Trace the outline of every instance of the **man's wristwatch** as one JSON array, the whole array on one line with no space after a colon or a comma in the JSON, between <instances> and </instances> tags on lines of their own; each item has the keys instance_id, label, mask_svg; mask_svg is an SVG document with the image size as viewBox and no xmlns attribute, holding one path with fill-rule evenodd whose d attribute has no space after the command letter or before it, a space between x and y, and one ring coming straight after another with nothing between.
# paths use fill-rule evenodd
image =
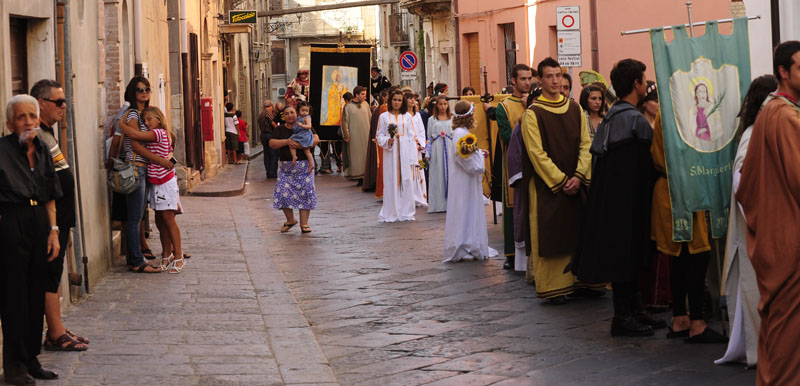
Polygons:
<instances>
[{"instance_id":1,"label":"man's wristwatch","mask_svg":"<svg viewBox=\"0 0 800 386\"><path fill-rule=\"evenodd\" d=\"M50 231L54 231L59 232L59 227L57 226L50 226Z\"/></svg>"}]
</instances>

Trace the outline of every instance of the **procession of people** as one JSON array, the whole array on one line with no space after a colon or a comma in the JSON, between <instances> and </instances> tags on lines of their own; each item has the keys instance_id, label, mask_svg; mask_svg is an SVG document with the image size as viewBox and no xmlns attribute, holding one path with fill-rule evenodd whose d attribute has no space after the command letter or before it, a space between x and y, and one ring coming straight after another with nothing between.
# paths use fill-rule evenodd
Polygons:
<instances>
[{"instance_id":1,"label":"procession of people","mask_svg":"<svg viewBox=\"0 0 800 386\"><path fill-rule=\"evenodd\" d=\"M488 245L485 198L482 180L493 174L491 186L501 192L504 269L522 272L544 305L562 305L576 298L600 298L611 288L614 312L609 329L611 336L649 336L663 328L667 339L682 339L687 343L729 344L727 353L717 363L738 362L759 366L759 384L782 384L787 372L800 373L798 361L792 358L782 338L793 321L798 285L789 261L776 258L787 250L796 255L796 233L781 220L800 214L797 203L800 180L790 159L799 147L797 133L789 129L800 124L799 87L792 73L800 71L800 42L786 42L776 49L775 75L755 79L741 106L734 176L728 249L722 264L732 327L722 332L709 326L707 273L712 245L711 231L703 211L694 212L691 240L674 242L668 177L657 83L645 78L646 64L634 59L622 59L612 68L610 88L603 79L581 85L579 102L571 99L573 83L557 60L545 58L534 67L519 63L511 69L509 93L498 104L481 106L462 100L452 105L445 84L437 84L423 100L407 86L393 86L373 67L369 98L363 86L344 106L340 124L348 161L342 173L383 202L376 219L383 223L414 221L417 207L427 207L428 213L444 213L443 263L487 259L500 254ZM482 107L497 124L494 152L477 147L475 109ZM668 281L653 282L653 268L668 265ZM671 305L672 319L658 316L659 304ZM777 183L782 199L771 200L768 185ZM496 173L489 173L487 159L492 154ZM758 113L762 102L775 113ZM703 112L710 117L715 111L708 105ZM293 225L289 215L282 232Z\"/></svg>"}]
</instances>

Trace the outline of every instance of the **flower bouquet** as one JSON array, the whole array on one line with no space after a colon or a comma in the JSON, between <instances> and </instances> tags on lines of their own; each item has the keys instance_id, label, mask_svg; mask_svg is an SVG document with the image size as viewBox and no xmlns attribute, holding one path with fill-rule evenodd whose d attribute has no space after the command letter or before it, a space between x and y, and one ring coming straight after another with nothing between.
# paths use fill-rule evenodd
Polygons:
<instances>
[{"instance_id":1,"label":"flower bouquet","mask_svg":"<svg viewBox=\"0 0 800 386\"><path fill-rule=\"evenodd\" d=\"M390 138L394 138L397 133L397 125L393 123L389 123L387 127L388 135L389 133Z\"/></svg>"},{"instance_id":2,"label":"flower bouquet","mask_svg":"<svg viewBox=\"0 0 800 386\"><path fill-rule=\"evenodd\" d=\"M477 137L473 134L468 134L458 140L456 145L457 145L459 155L463 158L468 158L473 153L478 150L477 143Z\"/></svg>"},{"instance_id":3,"label":"flower bouquet","mask_svg":"<svg viewBox=\"0 0 800 386\"><path fill-rule=\"evenodd\" d=\"M427 157L423 157L418 161L420 169L427 169L428 167L428 165L425 159Z\"/></svg>"}]
</instances>

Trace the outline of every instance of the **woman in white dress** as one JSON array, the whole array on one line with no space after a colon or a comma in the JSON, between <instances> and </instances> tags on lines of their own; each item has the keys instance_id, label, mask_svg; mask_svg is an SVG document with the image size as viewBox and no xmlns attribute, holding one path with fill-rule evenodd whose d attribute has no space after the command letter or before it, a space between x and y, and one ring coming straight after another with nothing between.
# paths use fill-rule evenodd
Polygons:
<instances>
[{"instance_id":1,"label":"woman in white dress","mask_svg":"<svg viewBox=\"0 0 800 386\"><path fill-rule=\"evenodd\" d=\"M426 143L425 127L419 109L419 104L415 94L406 92L404 96L409 116L411 117L414 128L415 141L418 143L417 160L422 159L422 151L424 150ZM424 171L417 162L413 170L415 204L419 207L428 207L428 197Z\"/></svg>"},{"instance_id":2,"label":"woman in white dress","mask_svg":"<svg viewBox=\"0 0 800 386\"><path fill-rule=\"evenodd\" d=\"M474 125L474 104L464 101L459 101L455 107L455 113L453 117L453 141L455 145L455 151L450 156L451 166L448 185L449 199L447 205L443 262L457 262L465 258L473 258L477 260L486 259L498 253L494 250L488 247L488 239L486 218L483 200L482 177L487 152L481 149L477 149L477 139L473 149L462 149L458 141L463 137L470 135L469 131Z\"/></svg>"},{"instance_id":3,"label":"woman in white dress","mask_svg":"<svg viewBox=\"0 0 800 386\"><path fill-rule=\"evenodd\" d=\"M434 98L433 113L428 122L427 137L428 144L425 152L428 163L429 178L428 193L428 213L444 212L447 208L447 192L450 162L448 158L454 151L452 139L453 131L449 104L444 94Z\"/></svg>"},{"instance_id":4,"label":"woman in white dress","mask_svg":"<svg viewBox=\"0 0 800 386\"><path fill-rule=\"evenodd\" d=\"M418 166L418 144L414 127L411 117L407 112L407 106L402 92L397 90L390 95L389 110L379 117L378 128L376 139L383 152L382 172L384 187L383 205L379 214L379 222L413 221L415 213L415 193L413 173Z\"/></svg>"}]
</instances>

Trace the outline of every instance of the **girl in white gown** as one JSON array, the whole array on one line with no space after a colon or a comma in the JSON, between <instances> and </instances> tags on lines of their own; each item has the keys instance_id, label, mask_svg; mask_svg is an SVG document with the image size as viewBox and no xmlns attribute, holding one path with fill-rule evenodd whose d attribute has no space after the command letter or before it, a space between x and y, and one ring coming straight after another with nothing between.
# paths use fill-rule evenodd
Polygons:
<instances>
[{"instance_id":1,"label":"girl in white gown","mask_svg":"<svg viewBox=\"0 0 800 386\"><path fill-rule=\"evenodd\" d=\"M483 200L482 179L487 152L481 149L463 151L458 141L463 137L470 135L469 131L474 125L474 104L464 101L459 101L455 106L453 118L453 141L455 150L450 157L450 170L448 188L448 193L443 262L456 262L465 258L484 259L497 255L497 251L488 247L488 240L486 218Z\"/></svg>"},{"instance_id":2,"label":"girl in white gown","mask_svg":"<svg viewBox=\"0 0 800 386\"><path fill-rule=\"evenodd\" d=\"M405 93L404 96L408 110L408 113L411 117L414 128L415 138L418 145L418 159L422 159L422 153L426 144L426 134L424 124L419 109L419 104L414 93ZM419 207L428 207L428 197L424 169L423 170L417 162L417 166L413 169L415 205Z\"/></svg>"},{"instance_id":3,"label":"girl in white gown","mask_svg":"<svg viewBox=\"0 0 800 386\"><path fill-rule=\"evenodd\" d=\"M415 193L413 173L418 164L418 144L414 127L411 117L407 112L406 105L402 92L398 90L390 94L389 111L380 115L376 139L383 152L382 172L384 184L384 192L383 203L379 216L378 222L414 221L415 212Z\"/></svg>"},{"instance_id":4,"label":"girl in white gown","mask_svg":"<svg viewBox=\"0 0 800 386\"><path fill-rule=\"evenodd\" d=\"M452 138L453 131L449 103L444 95L440 95L434 101L433 115L429 119L427 133L428 146L426 152L426 157L428 161L429 178L428 193L428 212L431 213L447 211L447 187L450 161L449 156L454 153Z\"/></svg>"}]
</instances>

